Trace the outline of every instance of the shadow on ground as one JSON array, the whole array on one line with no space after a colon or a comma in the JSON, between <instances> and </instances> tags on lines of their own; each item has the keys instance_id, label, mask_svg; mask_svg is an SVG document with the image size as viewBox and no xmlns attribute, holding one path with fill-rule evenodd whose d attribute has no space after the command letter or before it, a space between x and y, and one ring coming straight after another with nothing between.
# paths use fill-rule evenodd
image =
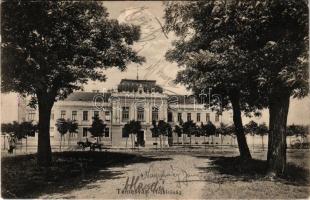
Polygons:
<instances>
[{"instance_id":1,"label":"shadow on ground","mask_svg":"<svg viewBox=\"0 0 310 200\"><path fill-rule=\"evenodd\" d=\"M161 160L168 160L171 158L153 158L151 157L125 153L103 152L58 152L53 154L53 161L52 165L46 168L40 167L36 164L36 154L2 158L1 165L2 163L1 171L2 185L1 183L2 198L35 198L42 194L48 193L69 191L73 189L78 189L83 187L90 183L100 180L118 178L123 172L119 171L113 172L107 168L114 167L121 167L130 164L142 162L144 163Z\"/></svg>"},{"instance_id":2,"label":"shadow on ground","mask_svg":"<svg viewBox=\"0 0 310 200\"><path fill-rule=\"evenodd\" d=\"M196 156L202 158L207 158L211 161L209 167L199 169L206 171L215 170L217 171L214 171L220 175L223 175L220 182L224 182L227 178L229 181L236 180L245 181L266 180L270 180L270 177L266 176L267 168L267 162L262 160L253 159L245 161L237 157L228 157L220 156L216 157L204 156ZM284 184L300 186L310 186L310 172L306 169L293 163L288 163L287 165L285 174L282 176L273 180Z\"/></svg>"}]
</instances>

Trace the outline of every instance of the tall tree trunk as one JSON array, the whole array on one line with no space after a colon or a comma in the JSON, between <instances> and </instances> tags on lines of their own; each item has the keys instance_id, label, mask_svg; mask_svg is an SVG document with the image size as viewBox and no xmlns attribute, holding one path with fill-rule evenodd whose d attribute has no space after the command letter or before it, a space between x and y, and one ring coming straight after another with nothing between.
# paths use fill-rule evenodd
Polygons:
<instances>
[{"instance_id":1,"label":"tall tree trunk","mask_svg":"<svg viewBox=\"0 0 310 200\"><path fill-rule=\"evenodd\" d=\"M4 137L3 142L3 149L6 149L6 145L5 140L6 140L6 136L4 134L3 139Z\"/></svg>"},{"instance_id":2,"label":"tall tree trunk","mask_svg":"<svg viewBox=\"0 0 310 200\"><path fill-rule=\"evenodd\" d=\"M241 158L247 160L247 159L251 159L251 156L244 132L244 130L242 122L240 106L240 95L239 91L235 91L235 93L231 94L230 99L232 104L233 112L233 120L235 128L237 140L238 142L238 146Z\"/></svg>"},{"instance_id":3,"label":"tall tree trunk","mask_svg":"<svg viewBox=\"0 0 310 200\"><path fill-rule=\"evenodd\" d=\"M254 142L255 138L255 134L253 132L253 153L254 151L254 147L255 149L254 144L255 146Z\"/></svg>"},{"instance_id":4,"label":"tall tree trunk","mask_svg":"<svg viewBox=\"0 0 310 200\"><path fill-rule=\"evenodd\" d=\"M131 134L132 147L132 152L134 149L134 143L133 138L133 134Z\"/></svg>"},{"instance_id":5,"label":"tall tree trunk","mask_svg":"<svg viewBox=\"0 0 310 200\"><path fill-rule=\"evenodd\" d=\"M221 133L221 152L223 149L223 137Z\"/></svg>"},{"instance_id":6,"label":"tall tree trunk","mask_svg":"<svg viewBox=\"0 0 310 200\"><path fill-rule=\"evenodd\" d=\"M205 152L206 150L206 136L204 134L204 140Z\"/></svg>"},{"instance_id":7,"label":"tall tree trunk","mask_svg":"<svg viewBox=\"0 0 310 200\"><path fill-rule=\"evenodd\" d=\"M62 133L60 136L60 143L59 148L60 146L60 150L61 152L62 140Z\"/></svg>"},{"instance_id":8,"label":"tall tree trunk","mask_svg":"<svg viewBox=\"0 0 310 200\"><path fill-rule=\"evenodd\" d=\"M275 89L270 97L269 108L270 119L269 120L269 133L268 150L267 154L268 172L271 175L280 175L284 173L286 162L286 133L287 117L289 108L290 96L288 92L282 88Z\"/></svg>"},{"instance_id":9,"label":"tall tree trunk","mask_svg":"<svg viewBox=\"0 0 310 200\"><path fill-rule=\"evenodd\" d=\"M70 146L70 141L71 133L69 133L68 136L68 149Z\"/></svg>"},{"instance_id":10,"label":"tall tree trunk","mask_svg":"<svg viewBox=\"0 0 310 200\"><path fill-rule=\"evenodd\" d=\"M37 163L42 166L49 166L52 160L51 148L50 141L50 131L49 133L50 125L50 119L51 111L54 101L49 99L53 99L52 98L48 98L46 94L42 95L37 95L38 99L39 118L38 131L38 140L37 159Z\"/></svg>"}]
</instances>

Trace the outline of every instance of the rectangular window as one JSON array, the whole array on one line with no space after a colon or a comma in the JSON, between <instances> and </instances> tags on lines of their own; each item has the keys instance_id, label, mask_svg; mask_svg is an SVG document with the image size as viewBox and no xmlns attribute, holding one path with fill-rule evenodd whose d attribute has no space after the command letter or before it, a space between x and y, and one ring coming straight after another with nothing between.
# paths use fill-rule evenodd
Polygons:
<instances>
[{"instance_id":1,"label":"rectangular window","mask_svg":"<svg viewBox=\"0 0 310 200\"><path fill-rule=\"evenodd\" d=\"M105 111L105 119L106 121L110 121L110 112L109 111Z\"/></svg>"},{"instance_id":2,"label":"rectangular window","mask_svg":"<svg viewBox=\"0 0 310 200\"><path fill-rule=\"evenodd\" d=\"M129 107L123 107L122 110L122 120L123 122L127 122L129 119Z\"/></svg>"},{"instance_id":3,"label":"rectangular window","mask_svg":"<svg viewBox=\"0 0 310 200\"><path fill-rule=\"evenodd\" d=\"M144 108L142 107L138 107L137 110L137 120L140 121L144 121Z\"/></svg>"},{"instance_id":4,"label":"rectangular window","mask_svg":"<svg viewBox=\"0 0 310 200\"><path fill-rule=\"evenodd\" d=\"M129 133L127 132L125 132L125 128L122 128L122 138L128 138L129 137Z\"/></svg>"},{"instance_id":5,"label":"rectangular window","mask_svg":"<svg viewBox=\"0 0 310 200\"><path fill-rule=\"evenodd\" d=\"M152 121L155 121L153 120L158 121L158 108L156 107L152 107Z\"/></svg>"},{"instance_id":6,"label":"rectangular window","mask_svg":"<svg viewBox=\"0 0 310 200\"><path fill-rule=\"evenodd\" d=\"M197 122L200 122L200 113L197 113Z\"/></svg>"},{"instance_id":7,"label":"rectangular window","mask_svg":"<svg viewBox=\"0 0 310 200\"><path fill-rule=\"evenodd\" d=\"M219 122L219 115L220 114L216 113L215 118L215 122Z\"/></svg>"},{"instance_id":8,"label":"rectangular window","mask_svg":"<svg viewBox=\"0 0 310 200\"><path fill-rule=\"evenodd\" d=\"M54 120L54 113L51 113L51 120Z\"/></svg>"},{"instance_id":9,"label":"rectangular window","mask_svg":"<svg viewBox=\"0 0 310 200\"><path fill-rule=\"evenodd\" d=\"M66 113L67 112L63 110L62 109L60 118L65 119Z\"/></svg>"},{"instance_id":10,"label":"rectangular window","mask_svg":"<svg viewBox=\"0 0 310 200\"><path fill-rule=\"evenodd\" d=\"M83 128L83 137L87 137L88 131L88 129L87 128Z\"/></svg>"},{"instance_id":11,"label":"rectangular window","mask_svg":"<svg viewBox=\"0 0 310 200\"><path fill-rule=\"evenodd\" d=\"M105 128L105 132L104 135L105 137L109 137L109 128Z\"/></svg>"},{"instance_id":12,"label":"rectangular window","mask_svg":"<svg viewBox=\"0 0 310 200\"><path fill-rule=\"evenodd\" d=\"M94 111L94 118L95 116L99 117L99 111Z\"/></svg>"},{"instance_id":13,"label":"rectangular window","mask_svg":"<svg viewBox=\"0 0 310 200\"><path fill-rule=\"evenodd\" d=\"M206 113L206 122L209 122L210 120L210 113Z\"/></svg>"},{"instance_id":14,"label":"rectangular window","mask_svg":"<svg viewBox=\"0 0 310 200\"><path fill-rule=\"evenodd\" d=\"M28 120L30 121L34 120L35 117L35 113L34 112L30 112L28 115Z\"/></svg>"},{"instance_id":15,"label":"rectangular window","mask_svg":"<svg viewBox=\"0 0 310 200\"><path fill-rule=\"evenodd\" d=\"M191 121L191 113L187 113L187 121Z\"/></svg>"},{"instance_id":16,"label":"rectangular window","mask_svg":"<svg viewBox=\"0 0 310 200\"><path fill-rule=\"evenodd\" d=\"M83 111L83 121L88 121L88 111Z\"/></svg>"},{"instance_id":17,"label":"rectangular window","mask_svg":"<svg viewBox=\"0 0 310 200\"><path fill-rule=\"evenodd\" d=\"M76 120L77 115L77 111L72 111L72 120Z\"/></svg>"},{"instance_id":18,"label":"rectangular window","mask_svg":"<svg viewBox=\"0 0 310 200\"><path fill-rule=\"evenodd\" d=\"M168 112L168 122L173 122L173 113L172 112Z\"/></svg>"},{"instance_id":19,"label":"rectangular window","mask_svg":"<svg viewBox=\"0 0 310 200\"><path fill-rule=\"evenodd\" d=\"M178 113L178 122L181 122L182 120L182 113Z\"/></svg>"}]
</instances>

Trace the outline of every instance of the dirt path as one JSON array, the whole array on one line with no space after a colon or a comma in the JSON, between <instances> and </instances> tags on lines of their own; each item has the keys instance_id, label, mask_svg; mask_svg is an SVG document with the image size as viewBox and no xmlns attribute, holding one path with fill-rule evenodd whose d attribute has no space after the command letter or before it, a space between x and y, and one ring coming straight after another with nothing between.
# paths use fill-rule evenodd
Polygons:
<instances>
[{"instance_id":1,"label":"dirt path","mask_svg":"<svg viewBox=\"0 0 310 200\"><path fill-rule=\"evenodd\" d=\"M202 198L205 182L200 178L204 176L203 170L198 169L207 167L209 160L187 155L170 155L167 160L156 161L148 163L136 163L123 167L106 169L115 174L120 174L108 179L100 179L93 183L87 185L81 189L73 190L69 192L44 195L38 198L72 198L87 199L91 198L112 199L121 199L136 198L143 199L147 198L178 199L195 199Z\"/></svg>"}]
</instances>

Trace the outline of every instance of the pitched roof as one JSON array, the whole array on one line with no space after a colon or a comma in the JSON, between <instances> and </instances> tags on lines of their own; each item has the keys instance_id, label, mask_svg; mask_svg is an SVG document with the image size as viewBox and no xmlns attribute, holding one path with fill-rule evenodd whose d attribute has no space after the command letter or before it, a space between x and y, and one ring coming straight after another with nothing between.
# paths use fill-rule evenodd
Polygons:
<instances>
[{"instance_id":1,"label":"pitched roof","mask_svg":"<svg viewBox=\"0 0 310 200\"><path fill-rule=\"evenodd\" d=\"M103 102L108 102L108 100L111 95L111 93L105 93L87 92L73 92L75 93L71 93L65 100L66 101L93 101L95 97L95 96L99 96L96 99L97 102L102 102L103 99L105 101Z\"/></svg>"},{"instance_id":2,"label":"pitched roof","mask_svg":"<svg viewBox=\"0 0 310 200\"><path fill-rule=\"evenodd\" d=\"M120 92L124 91L133 92L137 92L139 87L142 86L144 92L151 92L153 88L156 92L162 93L163 91L162 87L161 87L158 85L156 85L156 81L154 80L144 80L126 79L122 79L119 85L118 86L118 91Z\"/></svg>"}]
</instances>

